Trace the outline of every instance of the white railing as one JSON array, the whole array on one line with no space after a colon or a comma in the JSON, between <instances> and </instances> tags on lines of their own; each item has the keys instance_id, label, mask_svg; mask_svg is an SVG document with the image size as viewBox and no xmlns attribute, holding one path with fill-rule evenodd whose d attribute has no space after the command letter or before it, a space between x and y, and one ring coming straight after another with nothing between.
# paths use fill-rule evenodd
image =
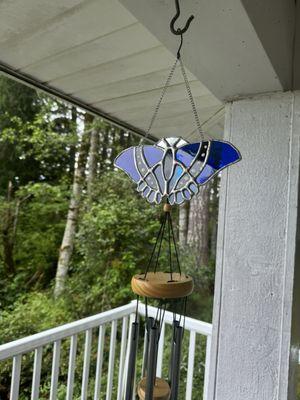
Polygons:
<instances>
[{"instance_id":1,"label":"white railing","mask_svg":"<svg viewBox=\"0 0 300 400\"><path fill-rule=\"evenodd\" d=\"M103 391L101 387L103 362L106 355L108 355L108 362L106 374L106 400L112 400L115 371L116 364L119 368L117 372L118 378L115 390L117 400L122 400L124 396L126 377L126 367L129 356L129 347L131 332L131 323L135 319L136 300L126 305L36 334L0 346L0 369L2 360L12 359L12 366L10 390L10 400L19 400L20 382L22 370L22 357L27 354L34 353L31 392L31 400L39 400L43 352L45 346L52 345L52 364L49 400L56 400L59 380L61 346L64 340L70 339L68 370L66 386L66 399L71 400L73 396L74 381L78 351L77 340L80 333L85 335L83 355L83 366L81 380L81 400L86 400L91 376L90 366L92 342L95 337L95 331L98 330L97 343L96 365L93 378L93 400L98 400ZM206 337L206 351L205 360L201 360L205 367L203 395L203 400L207 400L207 392L212 326L207 323L190 318L185 318L185 328L189 333L188 355L185 396L186 400L192 399L196 338L198 334ZM166 325L172 325L174 314L166 311L160 338L157 365L157 376L161 377L163 364L163 354L168 343L165 343L165 331ZM109 347L109 354L105 354L104 347L107 329L110 324ZM147 315L155 317L157 313L157 308L149 306ZM145 316L145 306L139 302L138 309L140 315ZM118 325L120 329L118 355L116 351Z\"/></svg>"}]
</instances>

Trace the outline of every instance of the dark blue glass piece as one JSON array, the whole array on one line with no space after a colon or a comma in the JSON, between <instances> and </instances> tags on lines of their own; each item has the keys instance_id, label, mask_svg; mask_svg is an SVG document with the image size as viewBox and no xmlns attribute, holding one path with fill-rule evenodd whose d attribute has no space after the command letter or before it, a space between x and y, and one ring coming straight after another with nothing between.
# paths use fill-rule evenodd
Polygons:
<instances>
[{"instance_id":1,"label":"dark blue glass piece","mask_svg":"<svg viewBox=\"0 0 300 400\"><path fill-rule=\"evenodd\" d=\"M207 160L207 164L213 168L217 170L221 169L237 161L241 158L240 154L234 146L229 143L220 141L211 141L209 155Z\"/></svg>"},{"instance_id":2,"label":"dark blue glass piece","mask_svg":"<svg viewBox=\"0 0 300 400\"><path fill-rule=\"evenodd\" d=\"M192 164L201 144L202 143L195 143L184 146L177 150L175 158L180 162L187 167L188 167Z\"/></svg>"},{"instance_id":3,"label":"dark blue glass piece","mask_svg":"<svg viewBox=\"0 0 300 400\"><path fill-rule=\"evenodd\" d=\"M145 159L149 167L151 167L158 163L160 160L161 162L164 153L162 149L159 148L154 146L146 145L147 146L143 146L143 151Z\"/></svg>"},{"instance_id":4,"label":"dark blue glass piece","mask_svg":"<svg viewBox=\"0 0 300 400\"><path fill-rule=\"evenodd\" d=\"M130 147L132 148L127 149L120 154L115 160L115 165L126 172L136 183L140 180L140 176L136 168L134 160L134 147Z\"/></svg>"}]
</instances>

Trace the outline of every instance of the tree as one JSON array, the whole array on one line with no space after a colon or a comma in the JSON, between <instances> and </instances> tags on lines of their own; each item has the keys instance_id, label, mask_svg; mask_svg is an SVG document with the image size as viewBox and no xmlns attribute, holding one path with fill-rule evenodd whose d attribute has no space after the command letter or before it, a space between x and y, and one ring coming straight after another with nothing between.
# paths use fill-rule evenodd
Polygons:
<instances>
[{"instance_id":1,"label":"tree","mask_svg":"<svg viewBox=\"0 0 300 400\"><path fill-rule=\"evenodd\" d=\"M84 186L85 170L89 145L90 139L90 134L89 123L90 117L86 113L85 120L85 129L78 144L78 155L77 162L74 169L74 176L72 190L64 233L59 253L55 282L54 295L56 299L59 296L64 292L70 261L73 251L76 228L78 220L80 203Z\"/></svg>"},{"instance_id":2,"label":"tree","mask_svg":"<svg viewBox=\"0 0 300 400\"><path fill-rule=\"evenodd\" d=\"M209 260L209 210L210 188L210 183L207 184L199 188L199 193L195 196L194 196L190 202L190 206L188 228L188 243L193 246L196 252L196 257L198 265L207 265Z\"/></svg>"},{"instance_id":3,"label":"tree","mask_svg":"<svg viewBox=\"0 0 300 400\"><path fill-rule=\"evenodd\" d=\"M189 213L189 202L184 202L183 204L179 206L179 245L183 247L187 245L188 233Z\"/></svg>"},{"instance_id":4,"label":"tree","mask_svg":"<svg viewBox=\"0 0 300 400\"><path fill-rule=\"evenodd\" d=\"M90 146L88 158L88 165L87 188L87 193L90 200L92 200L93 194L93 189L97 175L98 162L99 156L99 150L100 142L99 131L98 127L94 124L91 128L90 141ZM92 123L94 119L92 116L91 123Z\"/></svg>"}]
</instances>

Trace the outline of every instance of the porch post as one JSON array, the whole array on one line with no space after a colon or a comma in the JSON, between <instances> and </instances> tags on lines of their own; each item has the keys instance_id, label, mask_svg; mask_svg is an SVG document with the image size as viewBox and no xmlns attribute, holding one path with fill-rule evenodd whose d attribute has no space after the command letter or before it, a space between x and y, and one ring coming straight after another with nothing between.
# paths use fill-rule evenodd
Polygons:
<instances>
[{"instance_id":1,"label":"porch post","mask_svg":"<svg viewBox=\"0 0 300 400\"><path fill-rule=\"evenodd\" d=\"M212 352L208 400L294 400L294 381L300 335L299 324L296 319L300 312L298 299L300 291L300 280L299 233L297 237L300 144L300 92L268 94L231 102L226 107L225 138L232 142L241 152L243 158L240 163L223 172L221 190L218 238Z\"/></svg>"}]
</instances>

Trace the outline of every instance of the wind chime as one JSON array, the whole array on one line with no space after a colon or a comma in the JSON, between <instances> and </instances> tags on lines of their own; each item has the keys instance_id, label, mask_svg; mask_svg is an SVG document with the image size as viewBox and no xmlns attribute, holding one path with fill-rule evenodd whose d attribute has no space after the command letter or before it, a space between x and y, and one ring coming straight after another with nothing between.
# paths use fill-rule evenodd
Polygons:
<instances>
[{"instance_id":1,"label":"wind chime","mask_svg":"<svg viewBox=\"0 0 300 400\"><path fill-rule=\"evenodd\" d=\"M194 16L190 16L184 28L175 29L174 25L180 14L179 1L175 0L176 13L171 22L170 27L173 34L180 35L181 39L175 62L171 69L149 125L145 138L147 138L178 63L181 71L201 141L196 143L188 143L185 139L172 137L164 138L154 145L142 145L128 148L119 154L115 160L115 166L124 171L137 185L137 190L149 203L158 204L164 201L161 224L148 262L145 271L132 277L131 286L139 301L140 297L144 298L146 314L145 322L146 332L142 378L137 387L137 394L140 400L177 400L178 396L180 374L181 351L187 302L187 298L193 291L193 278L182 272L171 215L171 209L173 205L178 205L189 200L198 193L200 186L205 184L222 169L240 160L241 156L238 150L229 142L205 139L180 53L183 42L183 35L187 30ZM171 348L168 377L164 379L156 377L158 345L166 307L171 308L174 316L173 321ZM136 317L132 325L132 330L125 396L125 400L132 400L134 393L135 368L139 335L138 307L137 306ZM155 299L158 303L156 318L148 317L148 299ZM163 247L167 253L168 267L162 271L160 261Z\"/></svg>"}]
</instances>

